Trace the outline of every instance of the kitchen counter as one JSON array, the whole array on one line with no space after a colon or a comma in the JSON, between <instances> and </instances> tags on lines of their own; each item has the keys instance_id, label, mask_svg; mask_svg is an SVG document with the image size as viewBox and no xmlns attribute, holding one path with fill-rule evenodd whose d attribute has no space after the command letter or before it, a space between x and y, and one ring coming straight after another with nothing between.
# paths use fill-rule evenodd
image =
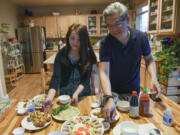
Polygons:
<instances>
[{"instance_id":1,"label":"kitchen counter","mask_svg":"<svg viewBox=\"0 0 180 135\"><path fill-rule=\"evenodd\" d=\"M54 54L47 59L42 63L46 64L54 64L54 61L57 53ZM99 53L97 52L95 52L96 57L98 62L99 62Z\"/></svg>"},{"instance_id":2,"label":"kitchen counter","mask_svg":"<svg viewBox=\"0 0 180 135\"><path fill-rule=\"evenodd\" d=\"M116 122L112 124L110 129L105 135L109 134L111 135L112 133L113 128L120 123L124 121L132 121L138 124L140 124L153 123L156 127L162 131L164 135L179 135L180 133L180 106L174 102L162 95L162 98L161 96L163 102L159 103L151 102L151 111L152 117L148 117L150 118L140 116L140 118L138 119L134 119L130 118L128 113L124 113L120 112L120 119ZM13 129L14 129L21 126L21 120L28 115L22 116L18 116L16 111L15 110L16 107L18 103L19 102L23 100L14 100L14 102L10 108L0 117L0 134L3 135L7 135L12 133ZM82 97L79 102L78 107L80 110L80 115L82 115L89 116L91 111L91 103L95 102L98 98L95 96L89 96L87 97ZM52 121L50 125L44 129L37 131L33 131L33 132L25 130L25 135L32 135L30 134L37 135L46 135L51 132L54 131L60 131L63 122L59 122L52 119ZM167 107L171 107L174 118L173 121L173 126L171 127L167 126L162 123L163 116L163 112L165 111ZM55 101L52 107L53 108L57 107L58 105Z\"/></svg>"}]
</instances>

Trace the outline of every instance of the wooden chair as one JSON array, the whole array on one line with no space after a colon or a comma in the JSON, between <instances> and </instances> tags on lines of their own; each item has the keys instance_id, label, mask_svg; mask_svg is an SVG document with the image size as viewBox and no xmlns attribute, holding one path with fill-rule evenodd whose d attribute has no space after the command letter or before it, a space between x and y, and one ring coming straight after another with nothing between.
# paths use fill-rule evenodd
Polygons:
<instances>
[{"instance_id":1,"label":"wooden chair","mask_svg":"<svg viewBox=\"0 0 180 135\"><path fill-rule=\"evenodd\" d=\"M51 78L53 74L53 72L49 72L48 70L46 73L42 67L41 72L41 93L43 93L47 94L48 92L48 90Z\"/></svg>"}]
</instances>

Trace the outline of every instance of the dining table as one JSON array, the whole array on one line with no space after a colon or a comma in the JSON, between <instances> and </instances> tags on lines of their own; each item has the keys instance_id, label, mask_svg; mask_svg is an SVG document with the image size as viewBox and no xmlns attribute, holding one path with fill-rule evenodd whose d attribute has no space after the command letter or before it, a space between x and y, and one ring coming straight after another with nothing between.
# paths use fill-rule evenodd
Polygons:
<instances>
[{"instance_id":1,"label":"dining table","mask_svg":"<svg viewBox=\"0 0 180 135\"><path fill-rule=\"evenodd\" d=\"M125 121L131 121L136 123L137 124L144 124L151 123L157 127L164 135L180 135L180 107L178 104L171 100L166 97L166 96L162 95L161 97L162 101L160 102L155 102L151 100L150 105L150 115L147 117L139 116L139 118L138 119L134 119L130 117L128 112L122 112L117 109L118 113L120 114L120 118L115 122L111 124L110 125L110 129L106 132L103 134L108 135L114 134L113 133L113 131L114 127L121 123ZM13 99L13 103L0 117L0 135L11 135L14 129L18 127L21 127L21 122L24 118L28 116L28 112L24 115L18 115L16 109L18 103L23 101L27 101L27 99ZM90 116L90 112L92 111L91 104L98 101L99 96L95 95L91 96L88 96L80 97L79 101L77 106L80 111L80 116ZM64 122L55 120L52 118L50 125L40 130L34 131L25 130L25 135L47 135L51 132L56 131L60 131L63 123ZM173 124L172 126L168 126L163 124L163 115L166 110L169 106L172 110L173 118ZM54 103L52 106L50 112L49 110L50 115L52 113L52 109L57 107L58 106L59 106L57 97L54 99Z\"/></svg>"}]
</instances>

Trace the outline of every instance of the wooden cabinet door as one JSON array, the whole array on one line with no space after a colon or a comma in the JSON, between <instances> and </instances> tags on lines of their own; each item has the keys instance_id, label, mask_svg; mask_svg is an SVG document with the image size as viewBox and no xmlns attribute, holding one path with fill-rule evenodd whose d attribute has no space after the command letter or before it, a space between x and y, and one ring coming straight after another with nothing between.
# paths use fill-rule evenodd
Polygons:
<instances>
[{"instance_id":1,"label":"wooden cabinet door","mask_svg":"<svg viewBox=\"0 0 180 135\"><path fill-rule=\"evenodd\" d=\"M86 25L86 27L88 23L87 18L88 20L87 15L77 15L75 16L76 20L76 23L83 24L81 25Z\"/></svg>"},{"instance_id":2,"label":"wooden cabinet door","mask_svg":"<svg viewBox=\"0 0 180 135\"><path fill-rule=\"evenodd\" d=\"M176 21L177 17L176 19L177 5L177 0L160 0L160 17L159 21L160 19L159 23L160 22L159 26L160 32L161 34L166 33L170 33L174 34L175 32L175 28L176 30L175 25Z\"/></svg>"},{"instance_id":3,"label":"wooden cabinet door","mask_svg":"<svg viewBox=\"0 0 180 135\"><path fill-rule=\"evenodd\" d=\"M41 26L45 27L45 17L32 17L32 19L34 22L35 26Z\"/></svg>"},{"instance_id":4,"label":"wooden cabinet door","mask_svg":"<svg viewBox=\"0 0 180 135\"><path fill-rule=\"evenodd\" d=\"M25 26L29 26L29 25L31 22L34 23L34 26L41 26L45 27L45 17L41 16L37 17L38 16L34 17L25 17L23 20L23 22Z\"/></svg>"},{"instance_id":5,"label":"wooden cabinet door","mask_svg":"<svg viewBox=\"0 0 180 135\"><path fill-rule=\"evenodd\" d=\"M58 38L57 23L56 17L54 16L48 16L44 18L46 18L45 21L46 19L45 25L46 23L46 38Z\"/></svg>"},{"instance_id":6,"label":"wooden cabinet door","mask_svg":"<svg viewBox=\"0 0 180 135\"><path fill-rule=\"evenodd\" d=\"M66 15L68 16L61 16L57 17L57 21L58 33L59 37L65 37L69 27L71 25L74 23L76 23L76 21L75 16L71 15Z\"/></svg>"},{"instance_id":7,"label":"wooden cabinet door","mask_svg":"<svg viewBox=\"0 0 180 135\"><path fill-rule=\"evenodd\" d=\"M149 12L148 28L147 33L153 34L157 34L159 29L159 16L160 4L159 0L148 0Z\"/></svg>"}]
</instances>

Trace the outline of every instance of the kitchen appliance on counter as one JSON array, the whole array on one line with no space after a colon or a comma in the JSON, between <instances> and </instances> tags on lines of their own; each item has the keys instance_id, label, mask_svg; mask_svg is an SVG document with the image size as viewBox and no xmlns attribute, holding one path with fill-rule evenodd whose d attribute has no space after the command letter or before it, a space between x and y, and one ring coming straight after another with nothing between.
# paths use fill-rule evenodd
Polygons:
<instances>
[{"instance_id":1,"label":"kitchen appliance on counter","mask_svg":"<svg viewBox=\"0 0 180 135\"><path fill-rule=\"evenodd\" d=\"M23 45L22 54L25 67L25 73L40 73L41 69L43 66L43 62L44 58L43 51L45 48L45 28L38 26L34 26L36 27L25 27L19 28L17 29L17 33L18 41L22 43Z\"/></svg>"}]
</instances>

